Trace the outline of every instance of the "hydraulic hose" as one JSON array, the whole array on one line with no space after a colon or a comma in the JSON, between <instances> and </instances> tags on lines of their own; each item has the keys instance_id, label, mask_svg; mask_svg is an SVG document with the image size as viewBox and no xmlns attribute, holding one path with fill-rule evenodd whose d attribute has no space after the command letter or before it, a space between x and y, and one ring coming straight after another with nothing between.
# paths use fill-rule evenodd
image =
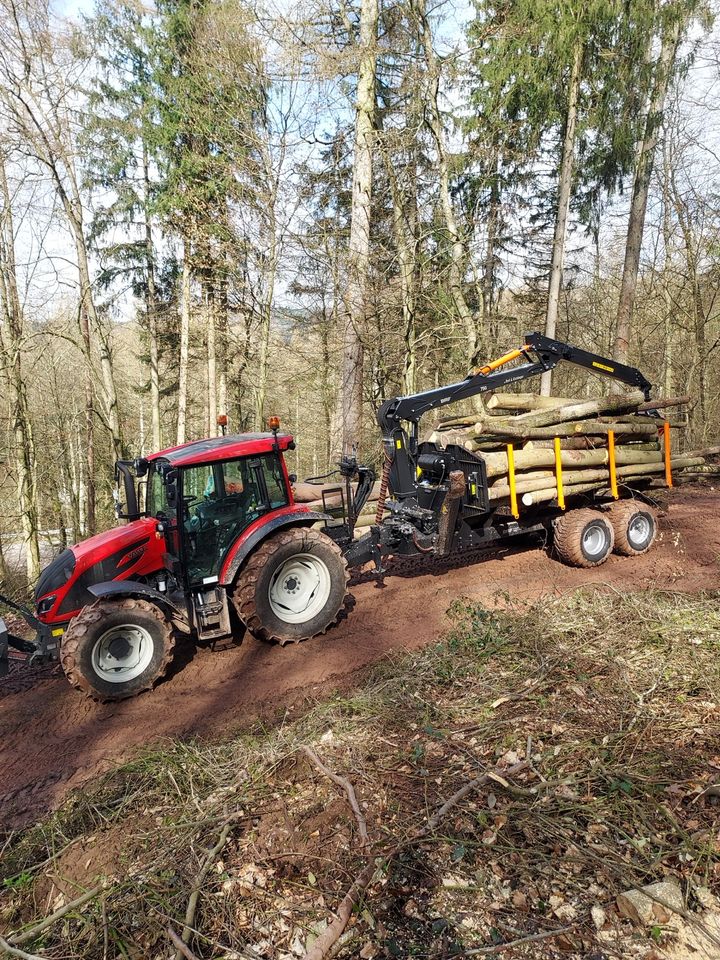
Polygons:
<instances>
[{"instance_id":1,"label":"hydraulic hose","mask_svg":"<svg viewBox=\"0 0 720 960\"><path fill-rule=\"evenodd\" d=\"M392 465L392 461L386 454L382 474L375 520L376 525L381 523L385 507L390 476L390 472Z\"/></svg>"}]
</instances>

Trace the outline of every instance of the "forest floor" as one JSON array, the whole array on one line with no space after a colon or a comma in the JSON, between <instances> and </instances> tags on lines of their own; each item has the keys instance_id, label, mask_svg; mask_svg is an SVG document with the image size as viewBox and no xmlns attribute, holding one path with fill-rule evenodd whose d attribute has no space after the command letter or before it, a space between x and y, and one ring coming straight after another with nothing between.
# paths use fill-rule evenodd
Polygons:
<instances>
[{"instance_id":1,"label":"forest floor","mask_svg":"<svg viewBox=\"0 0 720 960\"><path fill-rule=\"evenodd\" d=\"M294 716L311 700L334 690L351 690L366 668L399 651L418 650L442 636L448 627L447 610L458 597L500 608L510 602L562 596L593 583L611 590L676 590L690 592L720 589L720 493L706 487L685 487L674 491L661 518L659 540L648 554L638 558L612 557L596 570L568 568L536 545L477 554L470 565L466 561L402 563L385 578L384 586L362 575L351 585L352 597L347 617L323 637L299 645L269 646L247 635L226 650L192 649L179 654L169 676L153 692L122 703L98 704L73 691L56 668L18 669L0 684L0 826L15 827L56 806L73 789L161 738L211 737L246 727L259 719L274 722L279 715Z\"/></svg>"},{"instance_id":2,"label":"forest floor","mask_svg":"<svg viewBox=\"0 0 720 960\"><path fill-rule=\"evenodd\" d=\"M708 960L720 956L720 750L720 497L707 489L684 489L673 496L658 545L643 559L614 559L595 572L567 570L536 548L501 555L467 567L389 577L382 592L368 582L353 587L357 603L348 620L323 640L323 657L311 656L313 644L282 650L255 645L221 653L200 652L153 693L115 707L90 704L53 677L1 700L5 834L0 831L0 935L35 956L89 960L169 958L169 927L188 941L195 956L207 960L294 960L319 944L343 898L359 878L362 882L346 931L328 958L463 957ZM617 910L617 894L661 879L676 884L683 898L675 913L656 904L650 918L634 924ZM86 890L88 902L36 927Z\"/></svg>"}]
</instances>

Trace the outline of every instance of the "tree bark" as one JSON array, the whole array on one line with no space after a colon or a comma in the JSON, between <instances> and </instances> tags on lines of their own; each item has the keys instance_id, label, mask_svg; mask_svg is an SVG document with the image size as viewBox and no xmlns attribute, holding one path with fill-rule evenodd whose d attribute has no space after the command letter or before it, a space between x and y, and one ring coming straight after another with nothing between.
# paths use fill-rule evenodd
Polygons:
<instances>
[{"instance_id":1,"label":"tree bark","mask_svg":"<svg viewBox=\"0 0 720 960\"><path fill-rule=\"evenodd\" d=\"M434 141L437 155L439 197L446 231L448 236L450 260L449 269L450 291L454 306L465 330L466 340L466 356L470 367L477 364L481 346L477 320L466 301L463 288L466 255L465 246L459 230L450 192L450 172L445 137L439 103L440 67L434 48L431 26L427 14L425 0L413 0L421 33L428 78L427 109L428 124Z\"/></svg>"},{"instance_id":2,"label":"tree bark","mask_svg":"<svg viewBox=\"0 0 720 960\"><path fill-rule=\"evenodd\" d=\"M362 0L360 9L359 62L357 89L352 197L348 260L347 294L342 319L343 356L338 409L338 418L341 424L343 452L349 454L362 440L363 372L364 350L363 339L366 317L369 262L370 258L370 236L377 56L378 0Z\"/></svg>"},{"instance_id":3,"label":"tree bark","mask_svg":"<svg viewBox=\"0 0 720 960\"><path fill-rule=\"evenodd\" d=\"M177 410L177 428L176 441L179 446L186 441L189 343L191 303L191 267L190 263L191 249L190 240L186 237L183 243L183 258L181 280L180 303L180 333Z\"/></svg>"},{"instance_id":4,"label":"tree bark","mask_svg":"<svg viewBox=\"0 0 720 960\"><path fill-rule=\"evenodd\" d=\"M663 35L660 54L657 66L642 139L638 148L626 242L625 255L616 323L614 358L620 362L627 363L633 310L637 286L641 250L646 214L648 195L664 106L683 23L678 17ZM620 389L619 385L613 384L615 393Z\"/></svg>"},{"instance_id":5,"label":"tree bark","mask_svg":"<svg viewBox=\"0 0 720 960\"><path fill-rule=\"evenodd\" d=\"M416 392L416 256L417 234L417 205L416 186L414 180L409 185L409 197L404 196L390 157L385 151L383 155L391 189L393 209L393 231L398 255L403 323L403 336L405 351L403 366L403 393L411 394Z\"/></svg>"},{"instance_id":6,"label":"tree bark","mask_svg":"<svg viewBox=\"0 0 720 960\"><path fill-rule=\"evenodd\" d=\"M10 193L7 182L4 156L0 153L0 254L0 305L8 334L7 353L7 373L10 383L12 428L15 441L15 458L17 473L17 491L25 548L27 577L30 585L35 584L40 572L40 556L38 536L38 504L34 471L35 453L22 359L24 318L17 283L14 227Z\"/></svg>"},{"instance_id":7,"label":"tree bark","mask_svg":"<svg viewBox=\"0 0 720 960\"><path fill-rule=\"evenodd\" d=\"M558 187L558 202L554 233L545 329L546 337L555 338L563 272L567 227L572 184L579 94L580 89L583 46L582 41L576 41L573 53L573 60L568 93L568 106ZM547 371L542 374L540 392L541 396L551 396L552 371Z\"/></svg>"},{"instance_id":8,"label":"tree bark","mask_svg":"<svg viewBox=\"0 0 720 960\"><path fill-rule=\"evenodd\" d=\"M217 417L218 413L217 402L217 327L216 304L212 277L209 282L206 297L207 319L207 382L208 404L208 436L218 435L218 428Z\"/></svg>"},{"instance_id":9,"label":"tree bark","mask_svg":"<svg viewBox=\"0 0 720 960\"><path fill-rule=\"evenodd\" d=\"M147 275L146 282L146 318L149 354L149 375L151 418L152 450L156 452L162 449L160 406L159 363L158 326L158 308L155 277L155 260L151 218L149 212L150 183L149 162L146 145L143 140L143 167L145 218L145 226L144 237Z\"/></svg>"}]
</instances>

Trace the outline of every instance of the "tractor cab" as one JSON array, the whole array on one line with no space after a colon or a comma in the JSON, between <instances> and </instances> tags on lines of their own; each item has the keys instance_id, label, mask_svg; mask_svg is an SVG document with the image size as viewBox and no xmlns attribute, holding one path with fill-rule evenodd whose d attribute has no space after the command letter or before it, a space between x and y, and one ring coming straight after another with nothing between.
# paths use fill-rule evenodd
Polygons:
<instances>
[{"instance_id":1,"label":"tractor cab","mask_svg":"<svg viewBox=\"0 0 720 960\"><path fill-rule=\"evenodd\" d=\"M262 518L292 504L290 481L280 449L262 449L263 437L240 441L243 445L251 444L250 453L237 448L237 444L218 447L217 452L231 457L198 462L191 458L159 455L149 461L145 500L145 513L157 520L166 538L168 554L180 563L183 585L190 590L218 582L223 568L239 538L250 527Z\"/></svg>"},{"instance_id":2,"label":"tractor cab","mask_svg":"<svg viewBox=\"0 0 720 960\"><path fill-rule=\"evenodd\" d=\"M164 564L173 578L175 587L184 592L192 592L217 583L239 540L250 527L277 511L293 505L291 482L283 457L284 451L294 446L291 436L272 432L220 437L186 444L138 460L117 462L116 477L121 488L116 495L116 514L131 526L141 520L153 520L155 533L164 539Z\"/></svg>"}]
</instances>

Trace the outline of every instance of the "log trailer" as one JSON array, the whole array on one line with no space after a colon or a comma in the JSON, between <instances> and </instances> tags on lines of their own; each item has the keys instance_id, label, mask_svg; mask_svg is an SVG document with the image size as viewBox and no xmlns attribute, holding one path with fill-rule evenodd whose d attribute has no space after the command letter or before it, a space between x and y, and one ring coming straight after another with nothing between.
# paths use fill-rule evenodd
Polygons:
<instances>
[{"instance_id":1,"label":"log trailer","mask_svg":"<svg viewBox=\"0 0 720 960\"><path fill-rule=\"evenodd\" d=\"M374 470L345 455L339 466L339 487L342 506L340 517L293 502L293 482L283 456L295 443L271 417L268 432L217 437L189 443L116 465L116 481L125 494L116 511L123 524L64 550L43 570L35 590L35 612L13 605L37 633L33 643L9 634L0 620L0 659L10 644L35 658L59 659L70 683L88 695L103 700L124 699L149 688L167 672L178 636L209 643L234 636L240 622L257 637L283 644L321 635L338 620L348 594L349 570L371 562L381 577L386 559L393 556L450 556L531 533L549 533L562 560L581 566L598 566L615 548L626 554L643 554L656 538L656 520L651 500L636 486L598 484L598 491L555 503L518 510L516 497L508 507L491 502L483 459L459 446L440 447L420 440L419 422L427 412L536 376L565 361L642 390L649 402L651 385L638 370L533 332L519 348L475 370L458 383L386 401L377 412L384 458L376 520L363 535L355 537L355 525L376 479ZM512 485L512 452L509 448L510 478Z\"/></svg>"}]
</instances>

